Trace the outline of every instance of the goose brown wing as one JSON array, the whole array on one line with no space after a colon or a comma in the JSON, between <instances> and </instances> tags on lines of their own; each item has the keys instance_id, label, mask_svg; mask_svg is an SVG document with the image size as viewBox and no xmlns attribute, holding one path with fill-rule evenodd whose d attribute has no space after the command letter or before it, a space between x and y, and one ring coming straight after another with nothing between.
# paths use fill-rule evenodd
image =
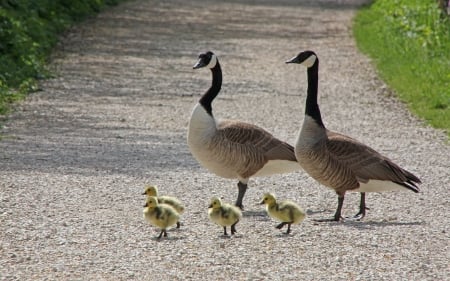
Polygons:
<instances>
[{"instance_id":1,"label":"goose brown wing","mask_svg":"<svg viewBox=\"0 0 450 281\"><path fill-rule=\"evenodd\" d=\"M294 150L294 147L276 138L271 134L262 128L252 124L236 121L227 120L220 123L218 127L220 136L233 144L239 146L245 146L248 151L255 153L262 154L266 160L285 160L296 161Z\"/></svg>"},{"instance_id":2,"label":"goose brown wing","mask_svg":"<svg viewBox=\"0 0 450 281\"><path fill-rule=\"evenodd\" d=\"M409 172L401 168L386 157L364 144L347 136L332 132L328 132L328 140L326 146L327 150L332 158L336 159L336 161L349 168L359 181L366 182L372 179L377 180L387 180L399 183L406 183L414 185L413 182L420 183L420 180L415 176Z\"/></svg>"}]
</instances>

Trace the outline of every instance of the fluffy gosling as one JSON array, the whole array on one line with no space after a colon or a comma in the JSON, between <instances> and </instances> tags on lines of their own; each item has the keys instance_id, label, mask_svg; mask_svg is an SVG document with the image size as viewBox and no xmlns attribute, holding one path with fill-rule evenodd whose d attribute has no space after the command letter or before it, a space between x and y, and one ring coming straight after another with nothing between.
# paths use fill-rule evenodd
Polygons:
<instances>
[{"instance_id":1,"label":"fluffy gosling","mask_svg":"<svg viewBox=\"0 0 450 281\"><path fill-rule=\"evenodd\" d=\"M151 185L147 186L143 194L142 195L152 196L157 197L158 201L158 203L163 203L172 206L180 215L184 212L184 208L185 209L183 205L177 198L169 196L158 196L158 189L156 185ZM181 225L179 221L177 223L177 228L180 228Z\"/></svg>"},{"instance_id":2,"label":"fluffy gosling","mask_svg":"<svg viewBox=\"0 0 450 281\"><path fill-rule=\"evenodd\" d=\"M266 210L269 216L281 222L280 224L275 227L278 229L282 229L287 223L288 227L286 234L289 234L291 230L291 224L297 224L301 223L304 219L306 215L304 211L298 205L291 201L287 200L281 202L277 202L276 197L270 193L266 193L263 198L262 202L259 204L266 204Z\"/></svg>"},{"instance_id":3,"label":"fluffy gosling","mask_svg":"<svg viewBox=\"0 0 450 281\"><path fill-rule=\"evenodd\" d=\"M223 227L225 236L228 236L226 228L227 226L231 226L231 236L237 232L235 227L238 222L242 216L242 214L239 208L235 206L230 204L224 203L217 197L213 197L209 206L208 213L210 220Z\"/></svg>"},{"instance_id":4,"label":"fluffy gosling","mask_svg":"<svg viewBox=\"0 0 450 281\"><path fill-rule=\"evenodd\" d=\"M164 233L164 237L167 237L167 233L166 229L171 226L177 223L179 219L179 214L174 208L169 205L165 204L159 204L157 198L152 196L148 196L146 202L145 206L144 204L143 216L146 221L155 226L161 228L161 232L157 238L160 239Z\"/></svg>"}]
</instances>

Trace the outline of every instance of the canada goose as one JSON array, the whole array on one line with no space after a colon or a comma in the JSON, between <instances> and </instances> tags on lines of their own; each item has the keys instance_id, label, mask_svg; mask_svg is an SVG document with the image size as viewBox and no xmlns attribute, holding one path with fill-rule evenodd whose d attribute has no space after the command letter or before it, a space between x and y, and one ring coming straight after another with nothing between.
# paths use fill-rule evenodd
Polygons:
<instances>
[{"instance_id":1,"label":"canada goose","mask_svg":"<svg viewBox=\"0 0 450 281\"><path fill-rule=\"evenodd\" d=\"M248 179L253 176L266 176L274 174L295 171L301 169L296 160L293 146L276 138L265 130L257 126L239 121L227 120L220 121L216 120L212 112L212 102L221 89L222 79L222 74L220 65L216 55L209 51L199 55L199 61L192 67L196 69L206 67L212 71L212 85L202 96L194 108L190 119L187 140L191 152L201 165L222 178L238 179L238 195L235 205L243 209L242 201L247 188Z\"/></svg>"},{"instance_id":2,"label":"canada goose","mask_svg":"<svg viewBox=\"0 0 450 281\"><path fill-rule=\"evenodd\" d=\"M237 232L235 227L238 222L242 216L241 211L236 207L230 204L224 203L217 197L213 197L209 206L208 213L210 220L223 227L224 231L224 235L227 236L227 232L226 227L231 225L231 233L232 235Z\"/></svg>"},{"instance_id":3,"label":"canada goose","mask_svg":"<svg viewBox=\"0 0 450 281\"><path fill-rule=\"evenodd\" d=\"M275 227L281 230L287 223L288 227L286 234L289 234L291 230L291 224L298 224L302 222L306 216L305 212L298 205L293 202L288 200L277 202L276 197L271 193L266 193L263 198L262 202L259 204L266 204L266 210L269 216L277 220L281 221L281 223Z\"/></svg>"},{"instance_id":4,"label":"canada goose","mask_svg":"<svg viewBox=\"0 0 450 281\"><path fill-rule=\"evenodd\" d=\"M148 196L146 202L145 206L144 204L143 216L146 221L155 226L161 228L161 232L157 238L160 239L164 233L164 237L167 237L166 229L171 226L178 222L179 218L179 215L175 209L169 205L165 204L159 204L157 198L152 196Z\"/></svg>"},{"instance_id":5,"label":"canada goose","mask_svg":"<svg viewBox=\"0 0 450 281\"><path fill-rule=\"evenodd\" d=\"M156 185L150 185L148 186L147 186L143 194L142 195L152 196L157 197L158 201L158 203L163 203L171 206L181 215L184 211L184 207L183 205L177 198L169 196L158 196L158 189ZM177 228L180 228L181 225L180 222L177 222Z\"/></svg>"},{"instance_id":6,"label":"canada goose","mask_svg":"<svg viewBox=\"0 0 450 281\"><path fill-rule=\"evenodd\" d=\"M318 90L318 77L319 59L313 51L304 51L285 63L294 63L301 64L307 67L308 82L305 115L304 121L296 143L295 151L297 159L303 169L312 177L320 183L335 190L338 196L338 207L332 220L338 221L342 218L341 211L346 191L361 192L360 211L353 217L361 220L366 214L365 192L374 192L409 189L414 192L419 192L417 185L421 183L420 179L411 173L401 168L389 159L362 143L347 136L327 130L323 124L317 100Z\"/></svg>"}]
</instances>

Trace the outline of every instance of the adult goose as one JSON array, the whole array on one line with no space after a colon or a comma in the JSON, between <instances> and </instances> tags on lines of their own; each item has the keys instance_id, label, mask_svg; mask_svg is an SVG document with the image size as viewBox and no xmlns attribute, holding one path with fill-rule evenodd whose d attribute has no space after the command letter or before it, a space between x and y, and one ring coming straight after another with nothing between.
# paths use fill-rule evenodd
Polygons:
<instances>
[{"instance_id":1,"label":"adult goose","mask_svg":"<svg viewBox=\"0 0 450 281\"><path fill-rule=\"evenodd\" d=\"M211 104L219 93L222 83L222 70L216 55L210 51L199 55L198 61L192 68L197 69L205 67L212 71L212 83L210 87L201 97L198 103L193 109L189 124L187 140L191 152L201 165L220 177L232 179L238 179L238 195L235 205L243 209L242 201L247 189L247 184L250 177L265 176L279 173L295 171L301 169L296 160L293 146L276 138L265 130L255 125L233 120L218 120L214 117Z\"/></svg>"},{"instance_id":2,"label":"adult goose","mask_svg":"<svg viewBox=\"0 0 450 281\"><path fill-rule=\"evenodd\" d=\"M331 220L338 221L342 219L341 211L346 191L353 191L361 193L359 212L353 217L360 220L366 215L365 192L375 192L397 190L410 190L417 193L419 189L417 185L421 183L420 179L411 173L403 169L386 157L364 144L347 136L327 130L322 120L317 100L318 92L318 79L319 59L313 51L304 51L285 63L292 63L301 64L307 67L307 77L308 81L305 116L303 124L296 143L295 151L297 159L303 169L312 177L320 183L334 190L338 196L338 206L334 216Z\"/></svg>"}]
</instances>

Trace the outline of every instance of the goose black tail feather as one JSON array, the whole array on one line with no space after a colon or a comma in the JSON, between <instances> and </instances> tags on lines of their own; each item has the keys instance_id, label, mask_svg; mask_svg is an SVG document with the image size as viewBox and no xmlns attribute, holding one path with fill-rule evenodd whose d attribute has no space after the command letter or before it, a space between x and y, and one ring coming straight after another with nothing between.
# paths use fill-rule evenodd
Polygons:
<instances>
[{"instance_id":1,"label":"goose black tail feather","mask_svg":"<svg viewBox=\"0 0 450 281\"><path fill-rule=\"evenodd\" d=\"M420 190L416 183L420 183L420 181L416 182L417 181L411 181L413 180L409 179L408 180L404 182L400 182L394 181L393 182L399 185L403 186L412 191L416 193L418 193Z\"/></svg>"}]
</instances>

